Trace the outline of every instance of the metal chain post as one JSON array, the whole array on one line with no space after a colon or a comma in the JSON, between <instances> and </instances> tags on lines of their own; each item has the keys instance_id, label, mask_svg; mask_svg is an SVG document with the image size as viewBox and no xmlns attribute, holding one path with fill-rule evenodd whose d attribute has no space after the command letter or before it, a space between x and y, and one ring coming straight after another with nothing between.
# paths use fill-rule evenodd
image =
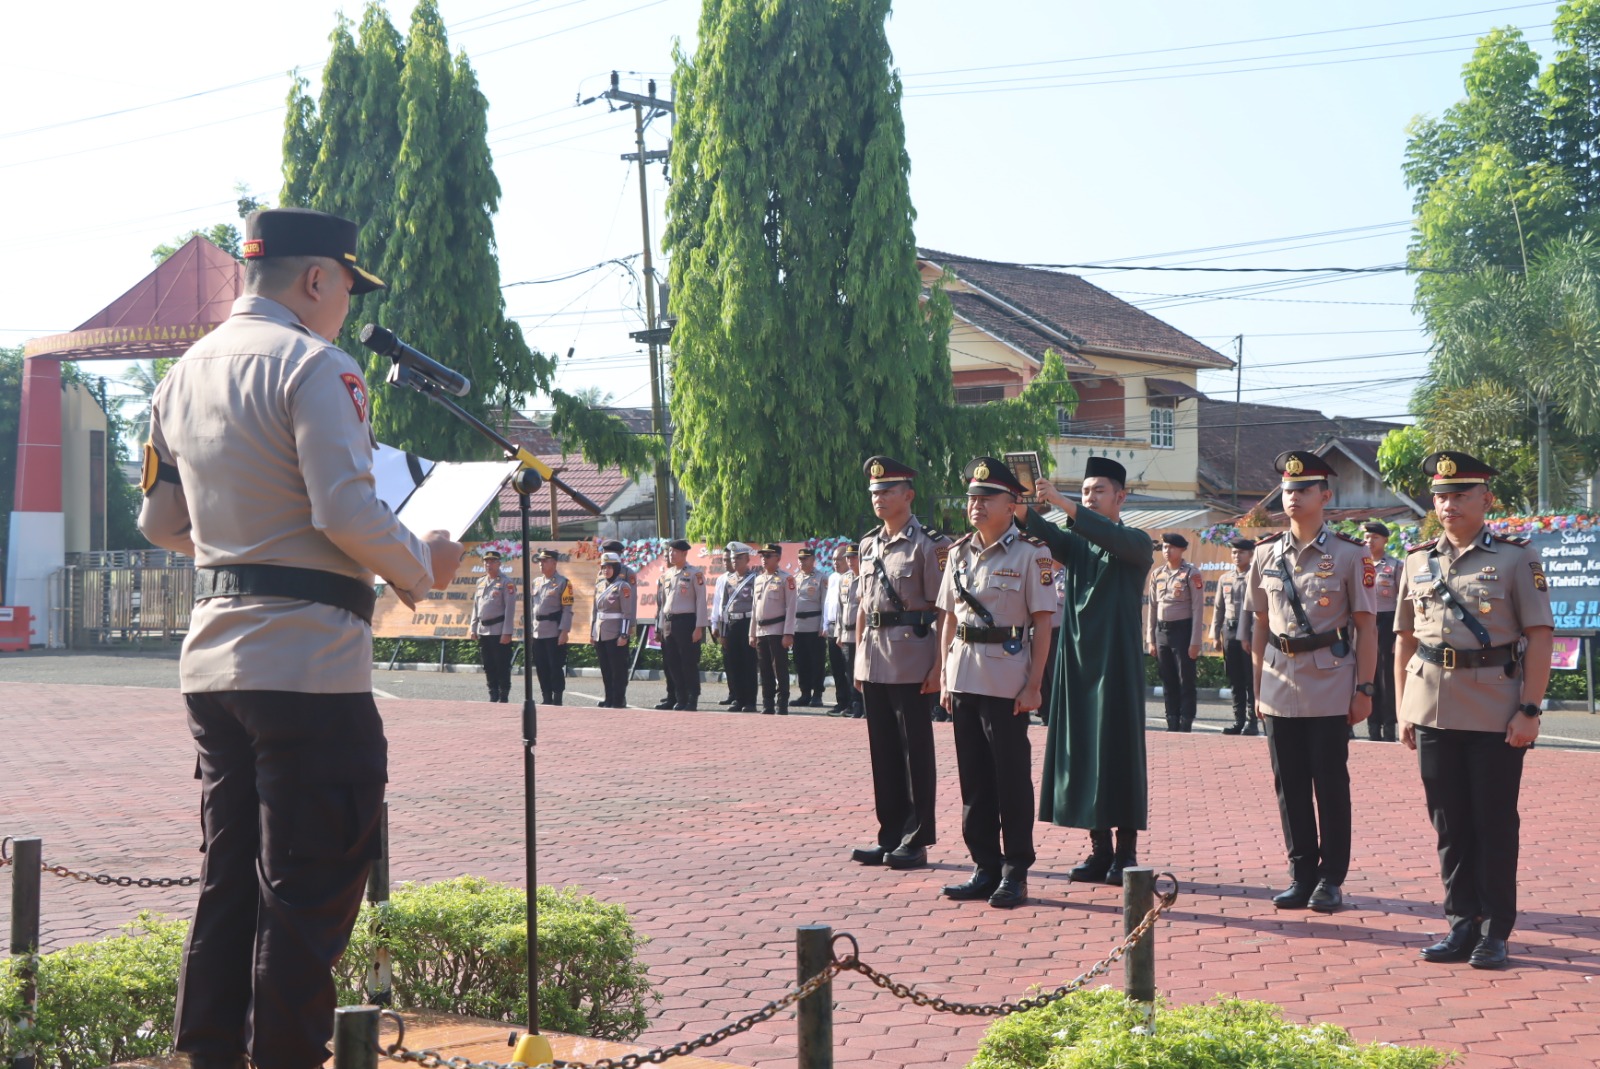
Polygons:
<instances>
[{"instance_id":1,"label":"metal chain post","mask_svg":"<svg viewBox=\"0 0 1600 1069\"><path fill-rule=\"evenodd\" d=\"M380 1048L378 1043L381 1007L363 1005L338 1007L335 1011L334 1052L334 1069L376 1069Z\"/></svg>"},{"instance_id":2,"label":"metal chain post","mask_svg":"<svg viewBox=\"0 0 1600 1069\"><path fill-rule=\"evenodd\" d=\"M833 1006L831 979L816 989L815 993L797 1004L797 1035L798 1069L833 1069ZM832 951L833 929L826 925L807 925L796 929L797 962L797 980L803 982L807 977L820 974L834 964Z\"/></svg>"},{"instance_id":3,"label":"metal chain post","mask_svg":"<svg viewBox=\"0 0 1600 1069\"><path fill-rule=\"evenodd\" d=\"M1153 929L1146 928L1138 941L1127 953L1124 963L1124 989L1128 999L1151 1004L1155 998L1155 935ZM1124 911L1124 932L1131 932L1139 927L1139 919L1145 916L1154 905L1154 871L1143 867L1123 869Z\"/></svg>"},{"instance_id":4,"label":"metal chain post","mask_svg":"<svg viewBox=\"0 0 1600 1069\"><path fill-rule=\"evenodd\" d=\"M384 934L381 914L382 906L389 901L390 869L389 806L386 801L381 808L378 831L380 852L369 871L366 896L368 903L374 907L371 924L374 934L379 937L379 942L368 968L364 982L364 995L368 1005L391 1006L393 997L391 952L381 939Z\"/></svg>"},{"instance_id":5,"label":"metal chain post","mask_svg":"<svg viewBox=\"0 0 1600 1069\"><path fill-rule=\"evenodd\" d=\"M16 1023L21 1030L31 1028L36 1021L38 956L40 941L41 871L42 842L38 837L0 840L0 861L13 862L10 940L9 952L16 961L23 1012ZM12 1069L34 1069L36 1057L34 1050L25 1049L11 1058Z\"/></svg>"}]
</instances>

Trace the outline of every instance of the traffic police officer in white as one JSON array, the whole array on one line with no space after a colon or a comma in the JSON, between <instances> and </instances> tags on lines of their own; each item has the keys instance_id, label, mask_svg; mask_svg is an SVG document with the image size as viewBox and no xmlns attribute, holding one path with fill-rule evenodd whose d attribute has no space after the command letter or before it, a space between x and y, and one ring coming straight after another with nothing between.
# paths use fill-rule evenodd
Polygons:
<instances>
[{"instance_id":1,"label":"traffic police officer in white","mask_svg":"<svg viewBox=\"0 0 1600 1069\"><path fill-rule=\"evenodd\" d=\"M627 570L617 552L606 552L601 555L600 573L594 594L591 634L603 680L604 700L598 704L603 707L625 708L630 669L628 656L630 636L637 616L637 598L632 583L626 578Z\"/></svg>"},{"instance_id":2,"label":"traffic police officer in white","mask_svg":"<svg viewBox=\"0 0 1600 1069\"><path fill-rule=\"evenodd\" d=\"M298 208L255 212L245 220L244 289L227 322L194 345L170 370L153 394L139 527L151 543L195 557L197 601L180 659L180 681L198 754L205 848L200 897L190 929L178 995L175 1045L197 1069L303 1069L326 1060L336 998L330 968L346 948L375 852L386 776L386 742L371 688L373 576L381 576L407 606L452 581L463 550L442 531L418 539L376 495L367 387L358 363L332 343L348 313L350 297L384 286L357 263L355 222Z\"/></svg>"},{"instance_id":3,"label":"traffic police officer in white","mask_svg":"<svg viewBox=\"0 0 1600 1069\"><path fill-rule=\"evenodd\" d=\"M1013 527L1013 505L1027 492L1015 475L996 457L978 457L967 465L967 517L975 530L951 546L939 591L942 706L952 714L962 803L962 833L976 867L967 882L944 887L945 896L958 900L986 899L995 908L1013 908L1027 902L1027 873L1035 859L1033 840L1034 800L1028 714L1042 705L1041 688L1052 634L1051 621L1059 601L1055 585L1056 563L1047 546Z\"/></svg>"},{"instance_id":4,"label":"traffic police officer in white","mask_svg":"<svg viewBox=\"0 0 1600 1069\"><path fill-rule=\"evenodd\" d=\"M518 599L514 580L502 573L502 553L492 549L482 553L485 573L475 586L468 630L478 643L491 702L507 702L511 683L511 665Z\"/></svg>"},{"instance_id":5,"label":"traffic police officer in white","mask_svg":"<svg viewBox=\"0 0 1600 1069\"><path fill-rule=\"evenodd\" d=\"M558 705L562 703L565 683L566 655L573 619L574 591L569 579L557 572L558 554L553 549L543 548L537 555L541 574L530 583L530 598L534 615L529 646L540 684L544 703Z\"/></svg>"},{"instance_id":6,"label":"traffic police officer in white","mask_svg":"<svg viewBox=\"0 0 1600 1069\"><path fill-rule=\"evenodd\" d=\"M1523 540L1490 535L1483 520L1495 502L1487 481L1498 472L1465 453L1443 451L1423 461L1445 536L1409 549L1398 590L1396 663L1402 742L1416 751L1430 816L1436 830L1450 932L1420 954L1435 962L1468 962L1479 969L1501 969L1509 961L1507 942L1516 918L1516 874L1520 842L1518 805L1524 757L1539 735L1541 706L1551 671L1553 620L1547 582L1538 552Z\"/></svg>"}]
</instances>

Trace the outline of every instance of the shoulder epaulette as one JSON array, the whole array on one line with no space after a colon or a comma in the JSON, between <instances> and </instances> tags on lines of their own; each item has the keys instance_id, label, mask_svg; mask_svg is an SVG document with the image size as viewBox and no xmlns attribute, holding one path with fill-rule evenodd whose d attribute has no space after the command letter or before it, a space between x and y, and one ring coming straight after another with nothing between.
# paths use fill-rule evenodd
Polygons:
<instances>
[{"instance_id":1,"label":"shoulder epaulette","mask_svg":"<svg viewBox=\"0 0 1600 1069\"><path fill-rule=\"evenodd\" d=\"M923 531L931 540L938 541L942 539L948 540L952 537L932 526L924 526Z\"/></svg>"},{"instance_id":2,"label":"shoulder epaulette","mask_svg":"<svg viewBox=\"0 0 1600 1069\"><path fill-rule=\"evenodd\" d=\"M1530 538L1514 536L1495 534L1493 537L1494 541L1507 544L1524 547L1530 545L1531 541Z\"/></svg>"},{"instance_id":3,"label":"shoulder epaulette","mask_svg":"<svg viewBox=\"0 0 1600 1069\"><path fill-rule=\"evenodd\" d=\"M1436 546L1439 540L1436 538L1419 543L1406 546L1407 553L1430 550Z\"/></svg>"},{"instance_id":4,"label":"shoulder epaulette","mask_svg":"<svg viewBox=\"0 0 1600 1069\"><path fill-rule=\"evenodd\" d=\"M1256 539L1256 546L1258 547L1270 543L1283 537L1285 532L1280 531L1265 535Z\"/></svg>"},{"instance_id":5,"label":"shoulder epaulette","mask_svg":"<svg viewBox=\"0 0 1600 1069\"><path fill-rule=\"evenodd\" d=\"M950 548L955 548L965 544L973 537L973 532L968 532L968 533L953 541L953 542Z\"/></svg>"},{"instance_id":6,"label":"shoulder epaulette","mask_svg":"<svg viewBox=\"0 0 1600 1069\"><path fill-rule=\"evenodd\" d=\"M1048 549L1049 545L1042 539L1022 531L1020 536L1023 541L1031 545Z\"/></svg>"},{"instance_id":7,"label":"shoulder epaulette","mask_svg":"<svg viewBox=\"0 0 1600 1069\"><path fill-rule=\"evenodd\" d=\"M881 533L883 527L879 525L864 533L858 541L865 541L874 537Z\"/></svg>"},{"instance_id":8,"label":"shoulder epaulette","mask_svg":"<svg viewBox=\"0 0 1600 1069\"><path fill-rule=\"evenodd\" d=\"M1348 543L1359 546L1365 547L1366 543L1364 541L1342 531L1335 531L1337 537Z\"/></svg>"}]
</instances>

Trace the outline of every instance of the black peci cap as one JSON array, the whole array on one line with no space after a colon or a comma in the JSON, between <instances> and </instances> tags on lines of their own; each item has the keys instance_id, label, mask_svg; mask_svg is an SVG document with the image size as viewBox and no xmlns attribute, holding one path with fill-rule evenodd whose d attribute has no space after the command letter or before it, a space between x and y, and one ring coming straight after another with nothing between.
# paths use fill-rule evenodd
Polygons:
<instances>
[{"instance_id":1,"label":"black peci cap","mask_svg":"<svg viewBox=\"0 0 1600 1069\"><path fill-rule=\"evenodd\" d=\"M1335 472L1322 457L1308 450L1291 450L1279 454L1274 462L1274 467L1282 476L1282 488L1287 489L1299 489L1336 476Z\"/></svg>"},{"instance_id":2,"label":"black peci cap","mask_svg":"<svg viewBox=\"0 0 1600 1069\"><path fill-rule=\"evenodd\" d=\"M1126 484L1126 469L1121 463L1106 457L1091 456L1087 458L1084 479L1099 477L1106 478L1125 488Z\"/></svg>"},{"instance_id":3,"label":"black peci cap","mask_svg":"<svg viewBox=\"0 0 1600 1069\"><path fill-rule=\"evenodd\" d=\"M254 211L246 218L242 254L245 260L298 256L321 256L338 260L355 278L350 294L358 295L387 287L383 281L359 266L356 247L359 229L356 223L338 216L303 208L278 208Z\"/></svg>"},{"instance_id":4,"label":"black peci cap","mask_svg":"<svg viewBox=\"0 0 1600 1069\"><path fill-rule=\"evenodd\" d=\"M917 474L914 470L898 461L885 456L873 456L865 462L863 469L869 480L869 491L888 489L896 484L912 482Z\"/></svg>"},{"instance_id":5,"label":"black peci cap","mask_svg":"<svg viewBox=\"0 0 1600 1069\"><path fill-rule=\"evenodd\" d=\"M1189 545L1187 538L1182 534L1174 532L1168 532L1161 535L1161 540L1164 544L1174 546L1183 549L1187 549Z\"/></svg>"},{"instance_id":6,"label":"black peci cap","mask_svg":"<svg viewBox=\"0 0 1600 1069\"><path fill-rule=\"evenodd\" d=\"M993 457L981 456L970 461L964 470L963 476L967 483L966 495L970 497L1009 494L1019 497L1024 496L1027 491L1011 470L1001 461Z\"/></svg>"}]
</instances>

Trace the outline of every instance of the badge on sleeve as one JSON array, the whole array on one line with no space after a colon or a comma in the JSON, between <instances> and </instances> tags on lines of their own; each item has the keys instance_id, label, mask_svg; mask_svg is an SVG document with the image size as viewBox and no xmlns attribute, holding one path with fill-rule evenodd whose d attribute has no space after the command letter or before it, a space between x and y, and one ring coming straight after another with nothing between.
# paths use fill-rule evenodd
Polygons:
<instances>
[{"instance_id":1,"label":"badge on sleeve","mask_svg":"<svg viewBox=\"0 0 1600 1069\"><path fill-rule=\"evenodd\" d=\"M1204 576L1197 570L1192 572L1190 581L1193 587L1197 590L1202 590L1204 585Z\"/></svg>"},{"instance_id":2,"label":"badge on sleeve","mask_svg":"<svg viewBox=\"0 0 1600 1069\"><path fill-rule=\"evenodd\" d=\"M1375 585L1376 577L1376 569L1373 561L1369 558L1363 558L1363 586L1370 588Z\"/></svg>"},{"instance_id":3,"label":"badge on sleeve","mask_svg":"<svg viewBox=\"0 0 1600 1069\"><path fill-rule=\"evenodd\" d=\"M1040 579L1041 585L1050 586L1054 585L1053 565L1054 561L1053 557L1040 557L1035 559L1040 571Z\"/></svg>"},{"instance_id":4,"label":"badge on sleeve","mask_svg":"<svg viewBox=\"0 0 1600 1069\"><path fill-rule=\"evenodd\" d=\"M1548 583L1542 566L1542 562L1538 560L1528 562L1534 576L1534 585L1537 590L1544 591L1548 590Z\"/></svg>"},{"instance_id":5,"label":"badge on sleeve","mask_svg":"<svg viewBox=\"0 0 1600 1069\"><path fill-rule=\"evenodd\" d=\"M368 398L366 388L360 376L352 373L343 373L340 377L350 395L360 422L366 423L368 414Z\"/></svg>"},{"instance_id":6,"label":"badge on sleeve","mask_svg":"<svg viewBox=\"0 0 1600 1069\"><path fill-rule=\"evenodd\" d=\"M568 606L572 605L574 601L574 597L571 585L570 583L563 585L561 601L563 606Z\"/></svg>"},{"instance_id":7,"label":"badge on sleeve","mask_svg":"<svg viewBox=\"0 0 1600 1069\"><path fill-rule=\"evenodd\" d=\"M792 591L796 589L796 583L793 577L790 577L787 583L788 589Z\"/></svg>"}]
</instances>

